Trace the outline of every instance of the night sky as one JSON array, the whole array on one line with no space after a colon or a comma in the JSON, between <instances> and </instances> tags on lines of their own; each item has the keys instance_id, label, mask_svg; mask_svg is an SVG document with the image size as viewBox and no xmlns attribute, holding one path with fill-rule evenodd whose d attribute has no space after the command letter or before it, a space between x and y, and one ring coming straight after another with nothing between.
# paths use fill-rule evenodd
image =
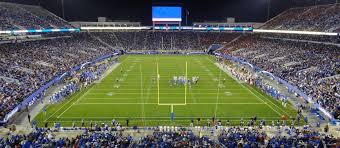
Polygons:
<instances>
[{"instance_id":1,"label":"night sky","mask_svg":"<svg viewBox=\"0 0 340 148\"><path fill-rule=\"evenodd\" d=\"M144 25L151 25L151 9L152 5L174 5L183 7L183 22L185 19L185 14L186 8L189 12L188 21L189 25L193 22L214 21L225 22L227 17L235 17L236 22L264 22L267 20L268 0L64 0L65 19L68 21L97 21L97 17L100 16L106 17L112 20L128 20L142 23ZM317 4L332 3L336 0L270 0L270 18L273 17L287 9L298 6L307 6ZM28 4L40 5L57 15L62 17L61 0L0 0L1 1L7 1Z\"/></svg>"}]
</instances>

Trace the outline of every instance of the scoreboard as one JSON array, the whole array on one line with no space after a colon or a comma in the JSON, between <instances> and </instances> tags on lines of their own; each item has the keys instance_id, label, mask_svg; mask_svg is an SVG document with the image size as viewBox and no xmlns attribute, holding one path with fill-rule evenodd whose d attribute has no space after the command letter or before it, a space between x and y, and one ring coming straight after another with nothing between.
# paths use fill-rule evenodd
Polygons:
<instances>
[{"instance_id":1,"label":"scoreboard","mask_svg":"<svg viewBox=\"0 0 340 148\"><path fill-rule=\"evenodd\" d=\"M152 9L152 21L155 22L181 22L182 20L182 7L174 6L153 6Z\"/></svg>"}]
</instances>

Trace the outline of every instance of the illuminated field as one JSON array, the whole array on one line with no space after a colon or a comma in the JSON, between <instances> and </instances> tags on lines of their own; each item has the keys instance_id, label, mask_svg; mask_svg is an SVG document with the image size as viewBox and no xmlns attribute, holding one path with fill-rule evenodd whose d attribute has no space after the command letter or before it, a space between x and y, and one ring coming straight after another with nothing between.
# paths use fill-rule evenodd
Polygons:
<instances>
[{"instance_id":1,"label":"illuminated field","mask_svg":"<svg viewBox=\"0 0 340 148\"><path fill-rule=\"evenodd\" d=\"M256 114L259 120L264 119L268 121L277 120L283 115L291 116L295 117L296 111L295 112L289 104L286 109L278 102L259 91L255 88L251 86L237 82L217 67L214 58L206 55L185 56L163 55L129 55L120 57L120 65L111 73L99 82L87 89L82 90L59 104L51 105L47 107L47 115L39 114L36 118L39 124L59 122L63 125L71 125L72 121L78 124L83 118L88 126L90 121L97 121L98 123L109 122L113 119L119 120L121 124L125 125L125 121L129 118L130 126L181 125L189 125L190 121L198 118L202 119L201 125L206 124L206 119L215 117L223 122L228 119L234 124L238 123L241 118L247 121ZM171 81L174 76L182 76L191 79L195 76L199 77L198 83L189 85L174 85ZM170 121L170 115L172 108L174 113L174 121Z\"/></svg>"}]
</instances>

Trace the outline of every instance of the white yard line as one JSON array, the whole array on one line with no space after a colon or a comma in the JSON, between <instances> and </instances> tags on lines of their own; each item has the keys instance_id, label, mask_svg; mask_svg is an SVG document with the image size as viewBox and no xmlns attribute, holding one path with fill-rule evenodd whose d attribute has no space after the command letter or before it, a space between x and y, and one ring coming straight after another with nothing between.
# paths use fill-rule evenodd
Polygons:
<instances>
[{"instance_id":1,"label":"white yard line","mask_svg":"<svg viewBox=\"0 0 340 148\"><path fill-rule=\"evenodd\" d=\"M142 110L141 108L142 112L142 121L144 126L145 126L144 117L144 104L143 100L144 102L143 97L143 78L142 67L140 63L140 76L141 82L140 80L141 90L141 94L140 92L141 97L140 98L143 103L142 105L141 103L142 108L141 106Z\"/></svg>"},{"instance_id":2,"label":"white yard line","mask_svg":"<svg viewBox=\"0 0 340 148\"><path fill-rule=\"evenodd\" d=\"M81 100L139 100L139 98L88 98L86 97ZM219 98L219 100L252 100L254 99L244 98L230 98L230 96L227 98ZM213 98L208 97L206 98L200 98L195 101L200 100L212 100ZM168 98L164 100L174 100L179 99L183 100L180 98ZM152 100L158 100L156 99L149 99ZM257 101L256 103L258 103Z\"/></svg>"},{"instance_id":3,"label":"white yard line","mask_svg":"<svg viewBox=\"0 0 340 148\"><path fill-rule=\"evenodd\" d=\"M215 89L205 89L191 88L194 90L212 90L216 91L216 87ZM141 90L139 89L127 89L129 88L125 89L121 88L118 90ZM95 88L92 90L113 90L111 89L101 89ZM245 90L243 88L241 89L223 89L226 90Z\"/></svg>"},{"instance_id":4,"label":"white yard line","mask_svg":"<svg viewBox=\"0 0 340 148\"><path fill-rule=\"evenodd\" d=\"M139 82L135 80L139 80L139 77L138 76L141 76L139 75L136 77L131 77L133 78L129 79L130 81L123 82L125 83L138 84ZM169 76L162 76L162 78L168 78L170 79L174 77ZM212 80L209 78L201 78L203 79L199 79L202 80ZM225 82L235 83L235 82L233 79L232 81L230 80ZM104 84L109 84L113 82L111 82L101 82ZM116 80L114 79L108 78L107 80ZM169 83L167 82L160 82L163 83ZM210 74L210 75L214 75L216 74ZM216 75L219 75L219 73L217 74ZM143 75L145 75L144 72ZM150 75L153 76L155 75ZM226 80L228 80L227 78ZM208 83L207 81L206 83Z\"/></svg>"},{"instance_id":5,"label":"white yard line","mask_svg":"<svg viewBox=\"0 0 340 148\"><path fill-rule=\"evenodd\" d=\"M142 105L140 104L149 105L168 105L172 103L160 103L162 104L154 103L79 103L75 105ZM217 103L219 105L261 105L266 103ZM187 103L187 105L215 105L216 103ZM174 105L176 105L175 103Z\"/></svg>"},{"instance_id":6,"label":"white yard line","mask_svg":"<svg viewBox=\"0 0 340 148\"><path fill-rule=\"evenodd\" d=\"M76 118L83 119L81 118L88 119L112 119L112 117L101 117L95 116L97 117L62 117L59 119L72 119ZM254 117L217 117L215 118L219 119L249 119ZM213 117L207 117L195 116L193 117L189 116L187 117L176 117L176 119L187 119L199 117L202 119L202 118L206 118L210 119ZM128 118L131 119L141 119L141 117L125 117L121 116L119 117L114 117L117 119L124 119ZM169 119L169 117L165 117L165 116L163 117L145 117L148 119L168 119L168 120L165 121L169 121ZM281 117L256 117L259 119L278 119ZM157 121L161 121L159 120L154 120ZM147 120L149 121L151 120ZM238 121L240 120L236 120Z\"/></svg>"},{"instance_id":7,"label":"white yard line","mask_svg":"<svg viewBox=\"0 0 340 148\"><path fill-rule=\"evenodd\" d=\"M140 83L127 83L129 82L123 83L121 80L120 83L123 87L136 86L134 87L140 86ZM162 86L163 86L175 88L180 88L183 86L178 87L180 86L169 86L169 82L165 83L164 82L159 85ZM200 83L199 86L216 86L217 83L208 83L204 84ZM118 83L110 83L112 84L101 85L101 87L105 86L110 88L114 87L112 86ZM230 86L234 86L236 87L240 85L235 85L235 81L234 83L222 83L227 85ZM140 79L136 80L134 81L140 81L138 80ZM213 79L208 80L210 81ZM196 85L191 85L194 86ZM101 89L102 89L102 88L98 88ZM103 88L104 89L105 91L105 88ZM201 82L201 79L200 80ZM126 86L127 85L129 86Z\"/></svg>"},{"instance_id":8,"label":"white yard line","mask_svg":"<svg viewBox=\"0 0 340 148\"><path fill-rule=\"evenodd\" d=\"M219 73L214 73L212 72L208 73L210 72L200 72L200 75L206 75L217 74ZM143 73L143 75L150 76L151 74L151 76L155 74L149 73ZM129 71L129 75L133 75L137 76L140 74L136 73L130 73ZM169 76L164 76L167 77L171 77Z\"/></svg>"},{"instance_id":9,"label":"white yard line","mask_svg":"<svg viewBox=\"0 0 340 148\"><path fill-rule=\"evenodd\" d=\"M112 94L112 96L122 94L133 94L140 95L140 93L120 93L112 92L115 94ZM204 94L209 95L216 94L216 92L214 93L186 93L189 94L197 94L206 95ZM183 95L183 93L160 93L159 94L163 94L176 95ZM102 92L104 93L88 93L91 94L109 94L106 92ZM231 93L234 94L241 94L248 95L248 93ZM157 94L159 93L151 93L149 94Z\"/></svg>"},{"instance_id":10,"label":"white yard line","mask_svg":"<svg viewBox=\"0 0 340 148\"><path fill-rule=\"evenodd\" d=\"M194 118L199 118L197 117L193 117L181 118L179 120L176 116L175 122L178 121L187 121L189 123L190 120ZM146 120L149 122L169 122L169 119L163 118L163 120L159 119L161 120L150 119L152 120ZM225 120L227 119L230 121L234 122L237 121L241 121L236 119L242 119L240 118L234 119L230 118L218 118L216 119L221 119ZM72 123L75 121L64 121L54 120L50 122L65 123ZM111 120L93 120L93 125L95 121L96 122L100 122L101 123L110 122ZM264 121L270 121L275 120L280 118L264 118ZM135 119L135 120L138 118L120 118L123 119ZM95 119L93 118L78 118L81 119ZM206 117L208 118L203 118L199 117L202 119L211 119L211 116L210 118ZM201 121L201 124L205 124L205 121ZM102 118L96 118L99 119L104 119ZM232 119L233 120L230 120L228 119ZM89 121L86 122L89 123ZM78 123L80 122L79 120ZM224 122L226 121L221 121ZM269 127L271 126L266 126ZM112 117L110 118L112 119ZM167 118L169 118L168 116ZM117 117L116 119L118 119ZM246 121L245 119L244 121ZM76 121L75 123L77 123ZM273 120L270 120L271 119Z\"/></svg>"},{"instance_id":11,"label":"white yard line","mask_svg":"<svg viewBox=\"0 0 340 148\"><path fill-rule=\"evenodd\" d=\"M220 86L219 88L221 76L222 70L220 70L219 79L217 88L217 92L216 101L215 112L214 117L218 116L217 115L218 104L219 102L218 103L219 99Z\"/></svg>"}]
</instances>

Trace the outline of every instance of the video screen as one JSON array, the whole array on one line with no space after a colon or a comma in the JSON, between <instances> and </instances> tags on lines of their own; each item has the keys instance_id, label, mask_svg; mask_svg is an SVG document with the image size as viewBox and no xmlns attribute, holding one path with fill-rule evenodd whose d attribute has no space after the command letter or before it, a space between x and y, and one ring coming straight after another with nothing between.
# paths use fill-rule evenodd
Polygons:
<instances>
[{"instance_id":1,"label":"video screen","mask_svg":"<svg viewBox=\"0 0 340 148\"><path fill-rule=\"evenodd\" d=\"M176 7L170 6L172 7L166 6L153 6L152 9L152 21L182 21L182 8L180 7Z\"/></svg>"}]
</instances>

